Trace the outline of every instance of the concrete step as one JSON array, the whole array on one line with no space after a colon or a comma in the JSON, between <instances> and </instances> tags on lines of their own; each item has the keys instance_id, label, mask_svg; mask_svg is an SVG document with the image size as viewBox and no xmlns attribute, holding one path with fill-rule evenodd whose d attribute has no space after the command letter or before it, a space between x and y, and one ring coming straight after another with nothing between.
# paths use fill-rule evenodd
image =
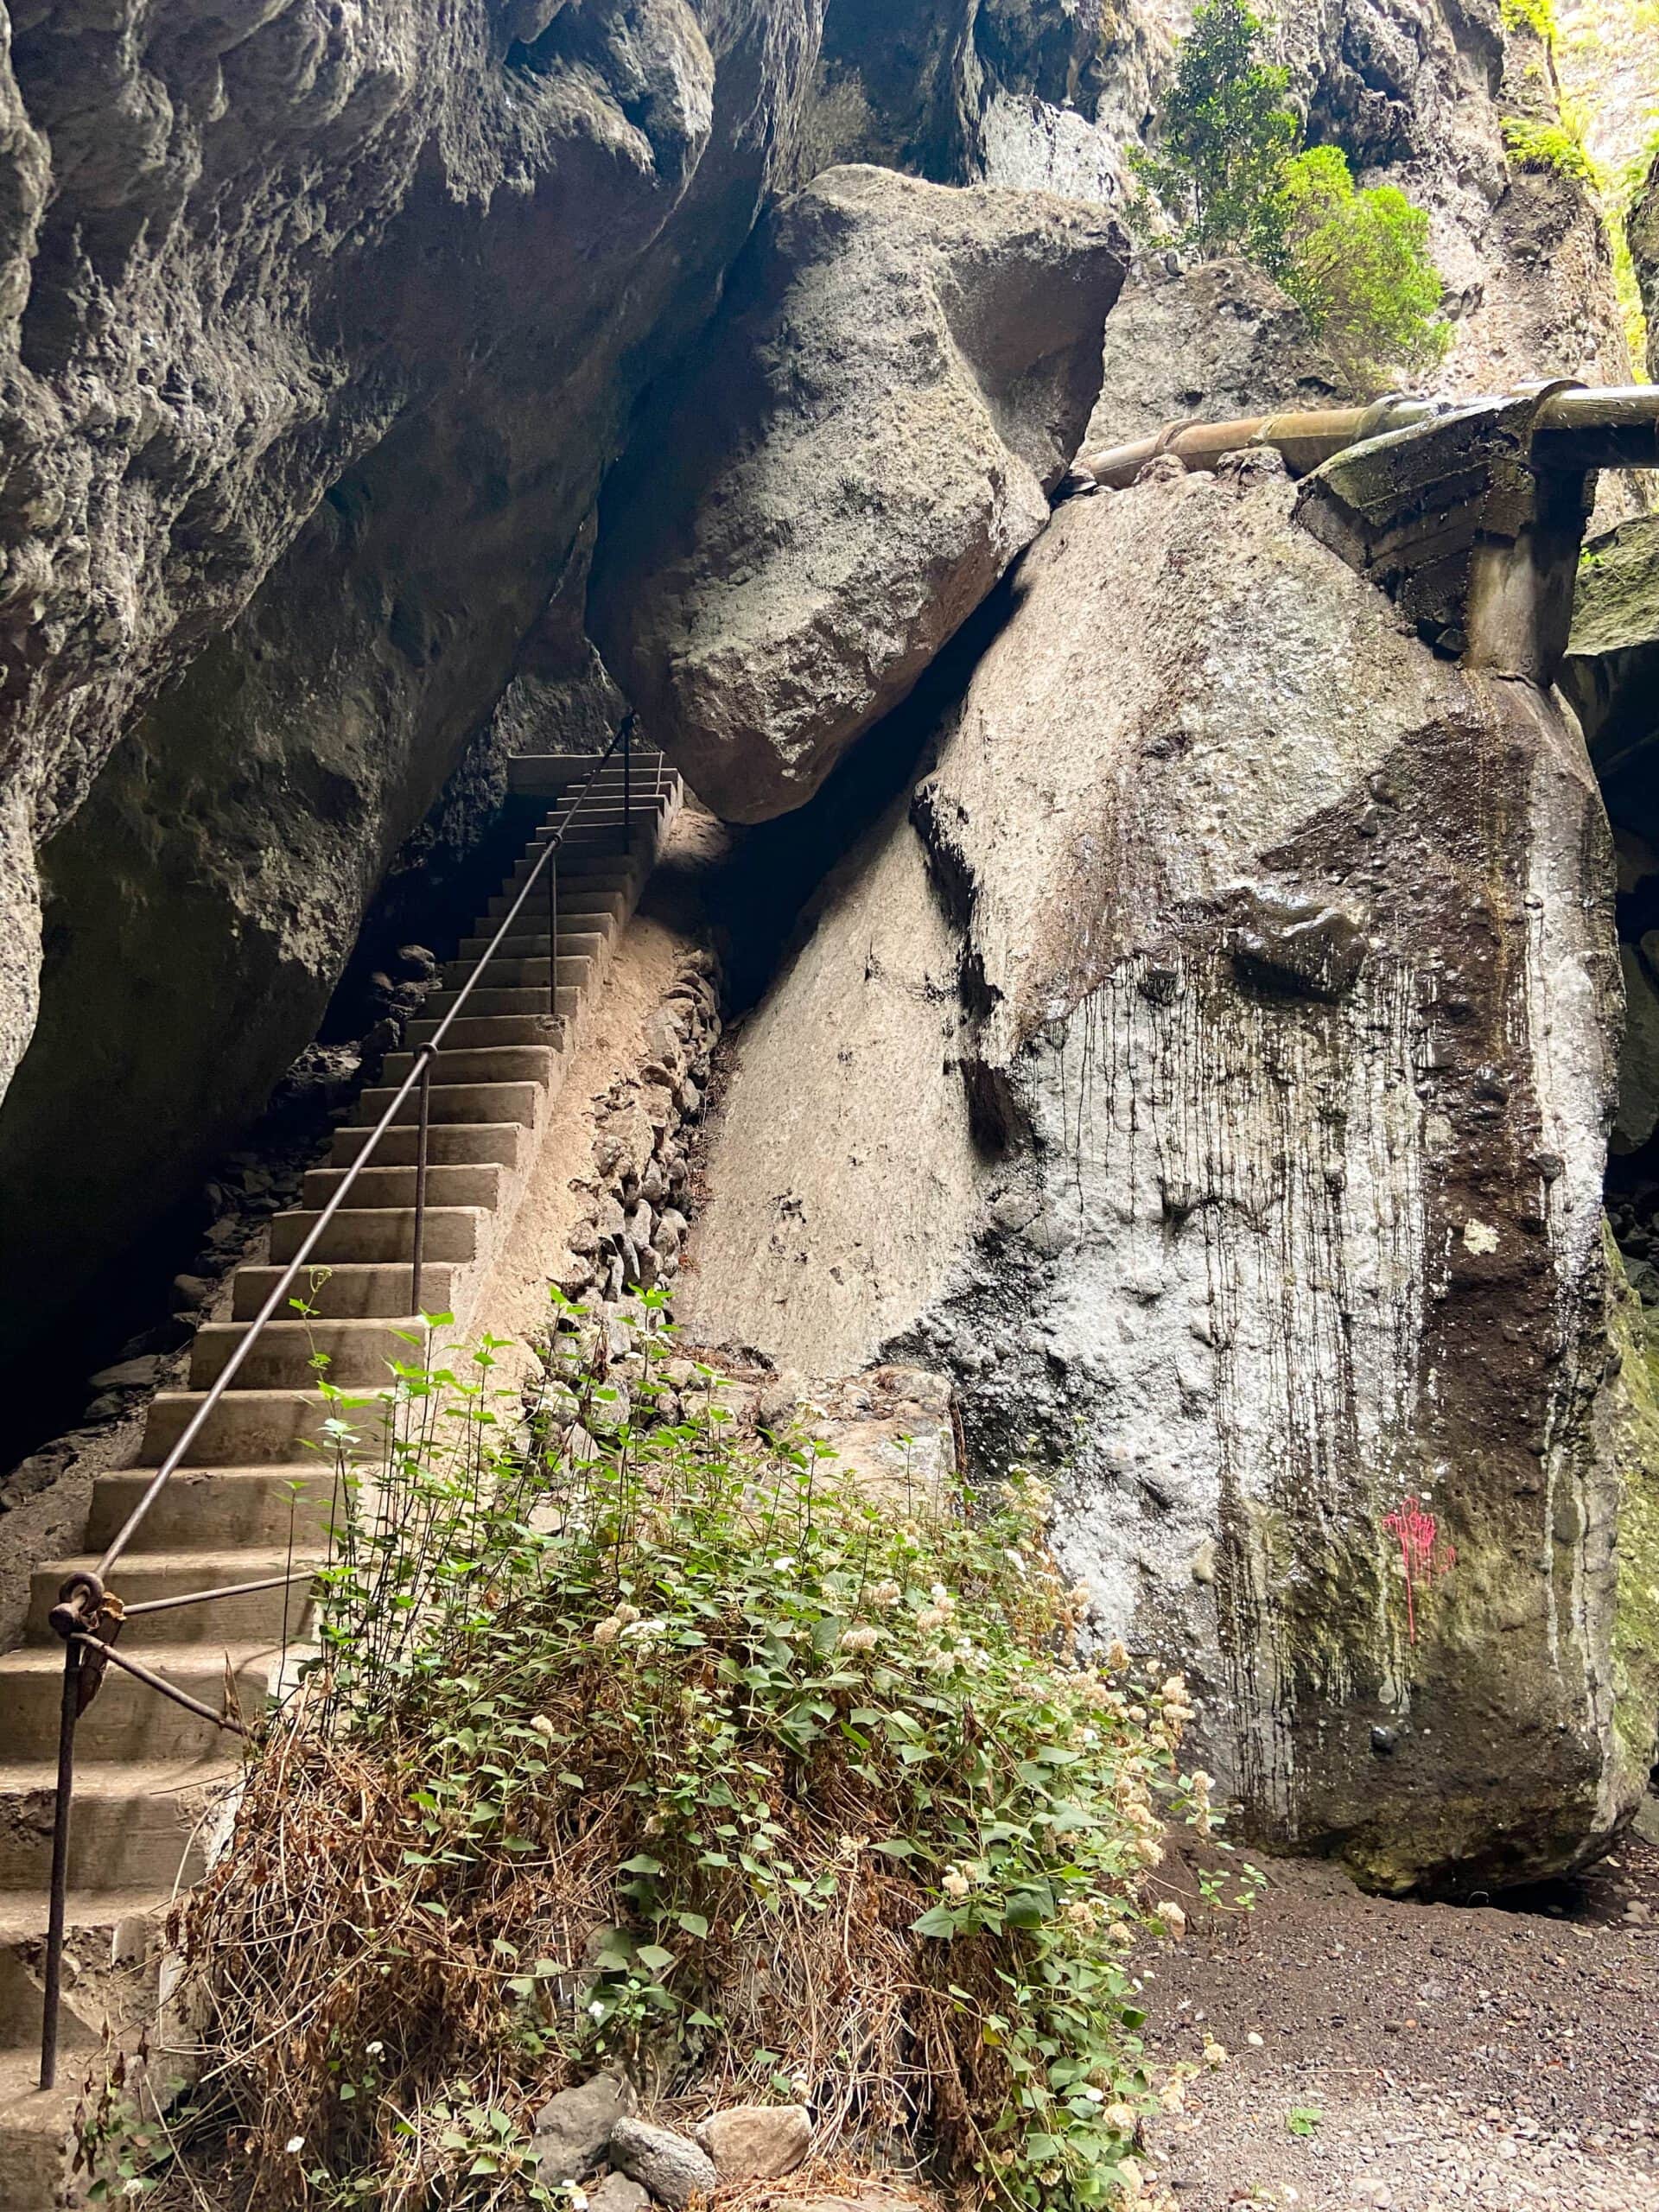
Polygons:
<instances>
[{"instance_id":1,"label":"concrete step","mask_svg":"<svg viewBox=\"0 0 1659 2212\"><path fill-rule=\"evenodd\" d=\"M520 957L534 953L545 957L550 945L544 910L538 915L526 910L512 934L496 942L493 936L470 936L461 939L454 964L471 969L494 948L494 957ZM582 917L583 928L569 931L562 924L557 933L560 957L602 959L617 925L612 917ZM603 922L599 931L585 925L596 919Z\"/></svg>"},{"instance_id":2,"label":"concrete step","mask_svg":"<svg viewBox=\"0 0 1659 2212\"><path fill-rule=\"evenodd\" d=\"M319 1376L340 1387L381 1389L391 1383L391 1363L419 1361L426 1336L413 1321L403 1325L372 1319L270 1322L260 1333L230 1384L232 1389L312 1387ZM218 1378L234 1351L249 1336L249 1322L208 1322L199 1328L192 1351L189 1379L191 1389L207 1390ZM317 1356L326 1356L327 1366L320 1371L311 1363Z\"/></svg>"},{"instance_id":3,"label":"concrete step","mask_svg":"<svg viewBox=\"0 0 1659 2212\"><path fill-rule=\"evenodd\" d=\"M324 1421L337 1412L317 1389L229 1390L216 1404L188 1447L184 1464L195 1466L238 1467L301 1463L316 1478L321 1469L333 1464L332 1450L325 1457L316 1449ZM204 1393L191 1391L162 1391L150 1402L137 1464L153 1467L161 1465L198 1408ZM377 1405L338 1409L338 1415L366 1435L372 1428L378 1436L381 1412Z\"/></svg>"},{"instance_id":4,"label":"concrete step","mask_svg":"<svg viewBox=\"0 0 1659 2212\"><path fill-rule=\"evenodd\" d=\"M476 958L463 955L443 967L440 988L429 997L427 1020L441 1016L453 1007L465 985L483 969L478 988L501 988L495 979L503 972L527 958L537 959L544 984L549 972L545 938L535 951L531 951L528 939L513 940L522 950L509 952L506 943L486 960L481 952ZM589 987L598 967L598 954L572 955L562 950L557 963L560 992L579 992ZM435 1071L434 1080L448 1071L450 1046L446 1036L442 1058ZM469 997L467 1003L470 1017L474 1001ZM574 1011L574 1007L561 1007L563 1012ZM544 996L542 1011L548 1012Z\"/></svg>"},{"instance_id":5,"label":"concrete step","mask_svg":"<svg viewBox=\"0 0 1659 2212\"><path fill-rule=\"evenodd\" d=\"M481 995L492 989L537 989L537 1003L545 1014L549 995L548 963L544 954L539 960L499 957L490 961L476 991L467 1001L468 1014ZM566 1024L578 1016L591 983L591 966L583 963L586 971L579 980L563 977L558 986L555 1001L558 1020ZM430 994L426 1003L432 1019L440 1018L453 1008L473 969L456 963L444 986ZM446 1073L448 1054L445 1047L436 1073ZM561 960L561 970L567 970L574 963Z\"/></svg>"},{"instance_id":6,"label":"concrete step","mask_svg":"<svg viewBox=\"0 0 1659 2212\"><path fill-rule=\"evenodd\" d=\"M625 920L633 896L633 885L626 872L619 869L617 881L601 881L587 876L569 876L561 870L558 893L560 910L588 925L607 916L620 927ZM493 895L479 924L485 942L517 901L519 886ZM529 929L545 917L545 894L532 893L519 911L517 927Z\"/></svg>"},{"instance_id":7,"label":"concrete step","mask_svg":"<svg viewBox=\"0 0 1659 2212\"><path fill-rule=\"evenodd\" d=\"M544 1021L547 1018L547 989L531 986L499 986L484 982L467 998L465 1020L526 1014ZM410 1026L411 1031L435 1027L435 1020L449 1009L460 994L455 990L433 992L427 1000L428 1016ZM545 939L542 940L542 953L545 958ZM515 940L527 945L531 940ZM516 957L534 957L528 953Z\"/></svg>"},{"instance_id":8,"label":"concrete step","mask_svg":"<svg viewBox=\"0 0 1659 2212\"><path fill-rule=\"evenodd\" d=\"M89 2063L67 2051L61 2057L57 2088L47 2094L38 2090L38 2050L27 2046L0 2050L0 2212L42 2212L60 2202L60 2192L67 2179L70 2155L67 2141Z\"/></svg>"},{"instance_id":9,"label":"concrete step","mask_svg":"<svg viewBox=\"0 0 1659 2212\"><path fill-rule=\"evenodd\" d=\"M75 1729L77 1763L208 1757L218 1753L221 1732L111 1665ZM281 1654L257 1648L226 1648L206 1642L155 1649L146 1634L151 1617L139 1617L124 1630L117 1645L216 1712L225 1709L228 1664L243 1719L251 1722L264 1713L281 1668ZM0 1707L7 1715L6 1756L22 1761L55 1759L58 1738L62 1671L61 1647L54 1638L48 1644L23 1646L0 1655Z\"/></svg>"},{"instance_id":10,"label":"concrete step","mask_svg":"<svg viewBox=\"0 0 1659 2212\"><path fill-rule=\"evenodd\" d=\"M317 1317L334 1319L362 1318L414 1318L410 1270L407 1264L346 1265L314 1270L308 1266L302 1269L294 1294L302 1297ZM281 1267L245 1264L235 1272L232 1291L232 1315L238 1321L254 1319L286 1271ZM423 1262L421 1303L431 1313L453 1309L466 1273L460 1264Z\"/></svg>"},{"instance_id":11,"label":"concrete step","mask_svg":"<svg viewBox=\"0 0 1659 2212\"><path fill-rule=\"evenodd\" d=\"M451 1166L433 1160L429 1145L425 1198L428 1205L478 1207L492 1211L500 1202L506 1171L496 1161ZM372 1164L362 1169L354 1180L349 1195L353 1205L376 1209L413 1205L416 1172L415 1165L382 1165L378 1151ZM306 1173L302 1189L302 1202L308 1208L322 1209L338 1189L346 1171L345 1166L314 1168Z\"/></svg>"},{"instance_id":12,"label":"concrete step","mask_svg":"<svg viewBox=\"0 0 1659 2212\"><path fill-rule=\"evenodd\" d=\"M434 1081L428 1096L430 1123L452 1122L467 1123L517 1122L527 1129L534 1129L550 1088L534 1082ZM357 1109L371 1128L391 1104L398 1086L395 1082L363 1091ZM418 1092L413 1090L399 1108L394 1127L418 1121ZM559 1012L575 1011L575 994L569 1008L561 1003Z\"/></svg>"},{"instance_id":13,"label":"concrete step","mask_svg":"<svg viewBox=\"0 0 1659 2212\"><path fill-rule=\"evenodd\" d=\"M200 1827L203 1812L240 1773L239 1763L221 1755L213 1759L90 1764L76 1777L69 1857L69 1881L75 1888L170 1886L181 1872L186 1883L199 1878L204 1866ZM0 1766L0 1888L45 1891L50 1871L55 1762L7 1762Z\"/></svg>"},{"instance_id":14,"label":"concrete step","mask_svg":"<svg viewBox=\"0 0 1659 2212\"><path fill-rule=\"evenodd\" d=\"M312 1256L323 1262L385 1263L411 1259L415 1211L410 1206L340 1210L324 1228ZM481 1255L488 1217L482 1207L428 1206L424 1216L423 1259L466 1264ZM274 1215L270 1224L270 1257L278 1263L292 1259L321 1217L320 1211L296 1210Z\"/></svg>"},{"instance_id":15,"label":"concrete step","mask_svg":"<svg viewBox=\"0 0 1659 2212\"><path fill-rule=\"evenodd\" d=\"M637 832L660 830L671 809L667 799L635 791L631 807L625 810L620 791L554 810L531 836L529 849L533 853L556 838L564 850L586 833L594 836L619 834L625 824Z\"/></svg>"},{"instance_id":16,"label":"concrete step","mask_svg":"<svg viewBox=\"0 0 1659 2212\"><path fill-rule=\"evenodd\" d=\"M437 1068L446 1068L452 1052L519 1045L547 1045L562 1052L566 1025L546 1013L546 992L542 993L538 1009L509 1013L473 1012L479 993L467 999L466 1009L445 1033ZM410 1024L406 1039L412 1048L430 1040L449 1008L441 1007L433 1018L423 1018Z\"/></svg>"},{"instance_id":17,"label":"concrete step","mask_svg":"<svg viewBox=\"0 0 1659 2212\"><path fill-rule=\"evenodd\" d=\"M510 759L507 765L509 791L529 795L561 793L592 773L593 758L576 754L524 754ZM632 755L632 773L660 772L665 776L672 773L661 754L637 747ZM620 784L622 772L620 760L614 754L599 772L594 780L615 779Z\"/></svg>"},{"instance_id":18,"label":"concrete step","mask_svg":"<svg viewBox=\"0 0 1659 2212\"><path fill-rule=\"evenodd\" d=\"M489 1047L443 1048L434 1071L434 1084L530 1083L550 1087L562 1075L562 1052L550 1046L518 1044ZM383 1069L383 1082L395 1088L416 1065L412 1051L388 1053ZM559 963L561 969L578 963ZM587 963L581 963L585 972L580 980L585 982Z\"/></svg>"},{"instance_id":19,"label":"concrete step","mask_svg":"<svg viewBox=\"0 0 1659 2212\"><path fill-rule=\"evenodd\" d=\"M126 1622L119 1640L121 1650L165 1674L167 1652L181 1646L273 1650L280 1643L302 1643L310 1610L307 1586L302 1581L286 1588L276 1587L139 1615ZM130 1551L111 1568L107 1582L126 1605L223 1588L302 1570L318 1562L290 1555L286 1548L265 1550L197 1548ZM25 1636L35 1644L59 1644L48 1620L64 1579L71 1571L96 1567L97 1555L44 1563L32 1572Z\"/></svg>"},{"instance_id":20,"label":"concrete step","mask_svg":"<svg viewBox=\"0 0 1659 2212\"><path fill-rule=\"evenodd\" d=\"M514 1122L464 1124L434 1122L429 1127L427 1153L429 1166L496 1165L512 1171L524 1164L529 1156L526 1129ZM376 1168L412 1165L416 1158L417 1131L399 1123L386 1131L372 1156ZM340 1168L357 1158L372 1134L372 1128L355 1123L335 1131L330 1151L330 1165ZM544 1001L544 995L537 995L537 1006Z\"/></svg>"},{"instance_id":21,"label":"concrete step","mask_svg":"<svg viewBox=\"0 0 1659 2212\"><path fill-rule=\"evenodd\" d=\"M591 848L585 844L563 846L558 864L561 889L568 880L574 887L578 881L631 893L649 865L656 838L637 831L625 851L619 835ZM501 893L515 899L536 866L534 856L522 859L501 884ZM545 898L539 887L524 906L526 912L538 894Z\"/></svg>"},{"instance_id":22,"label":"concrete step","mask_svg":"<svg viewBox=\"0 0 1659 2212\"><path fill-rule=\"evenodd\" d=\"M157 1548L285 1549L289 1542L320 1549L335 1509L334 1470L326 1463L314 1467L296 1464L179 1469L158 1495L142 1525L142 1542ZM105 1472L95 1478L86 1539L89 1550L101 1551L121 1529L155 1471L151 1467Z\"/></svg>"}]
</instances>

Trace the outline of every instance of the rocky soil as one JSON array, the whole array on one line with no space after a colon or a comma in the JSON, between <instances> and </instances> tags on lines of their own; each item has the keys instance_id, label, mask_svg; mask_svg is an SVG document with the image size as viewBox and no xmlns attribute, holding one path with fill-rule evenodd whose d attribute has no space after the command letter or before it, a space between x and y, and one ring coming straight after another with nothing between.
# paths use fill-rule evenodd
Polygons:
<instances>
[{"instance_id":1,"label":"rocky soil","mask_svg":"<svg viewBox=\"0 0 1659 2212\"><path fill-rule=\"evenodd\" d=\"M1516 1896L1510 1908L1427 1906L1363 1897L1326 1864L1275 1862L1254 1914L1209 1923L1158 1958L1147 1993L1150 2044L1160 2057L1199 2062L1185 2116L1157 2123L1148 2139L1182 2212L1218 2212L1239 2203L1294 2207L1300 2211L1482 2212L1649 2212L1659 2204L1659 2069L1652 2024L1652 1997L1659 1975L1659 1849L1634 1834L1581 1881ZM1230 2056L1218 2072L1204 2068L1201 2052L1214 2039Z\"/></svg>"}]
</instances>

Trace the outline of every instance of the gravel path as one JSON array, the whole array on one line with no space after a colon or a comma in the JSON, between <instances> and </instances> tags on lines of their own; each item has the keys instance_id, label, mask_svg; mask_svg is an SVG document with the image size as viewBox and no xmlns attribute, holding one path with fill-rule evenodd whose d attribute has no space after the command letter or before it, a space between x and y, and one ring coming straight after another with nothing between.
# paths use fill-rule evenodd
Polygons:
<instances>
[{"instance_id":1,"label":"gravel path","mask_svg":"<svg viewBox=\"0 0 1659 2212\"><path fill-rule=\"evenodd\" d=\"M1229 2063L1194 2081L1185 2115L1159 2121L1147 2132L1154 2171L1185 2212L1245 2204L1294 2205L1300 2211L1515 2212L1659 2212L1659 1849L1633 1836L1582 1881L1550 1885L1499 1909L1396 1903L1366 1897L1323 1863L1269 1862L1269 1885L1253 1914L1236 1919L1195 1918L1185 1943L1160 1950L1147 1989L1150 2046L1159 2058L1198 2058L1207 2037L1227 2048Z\"/></svg>"}]
</instances>

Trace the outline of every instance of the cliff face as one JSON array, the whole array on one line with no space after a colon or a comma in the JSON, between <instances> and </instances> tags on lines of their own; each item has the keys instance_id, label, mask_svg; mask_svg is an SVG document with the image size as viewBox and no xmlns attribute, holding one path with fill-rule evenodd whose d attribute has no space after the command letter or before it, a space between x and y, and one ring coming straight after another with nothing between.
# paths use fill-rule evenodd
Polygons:
<instances>
[{"instance_id":1,"label":"cliff face","mask_svg":"<svg viewBox=\"0 0 1659 2212\"><path fill-rule=\"evenodd\" d=\"M1018 569L1008 622L976 665L910 810L887 822L742 1044L696 1252L693 1325L810 1369L898 1348L951 1363L978 1458L1063 1467L1062 1552L1093 1592L1098 1626L1196 1669L1217 1757L1260 1834L1338 1847L1367 1878L1389 1885L1503 1878L1573 1859L1634 1801L1645 1770L1618 1731L1611 1686L1620 1471L1595 1434L1609 1362L1599 1189L1618 1006L1611 842L1577 731L1529 684L1465 674L1419 645L1384 599L1293 524L1283 474L1257 458L1215 478L1172 476L1066 508ZM836 976L868 951L888 1014L843 1034ZM924 1108L885 1096L881 1071L897 1058L926 1071ZM1406 1582L1399 1517L1414 1510L1435 1527ZM949 963L932 906L956 932L957 990L936 988Z\"/></svg>"},{"instance_id":2,"label":"cliff face","mask_svg":"<svg viewBox=\"0 0 1659 2212\"><path fill-rule=\"evenodd\" d=\"M515 1L340 9L311 0L166 8L29 5L11 9L0 230L4 264L0 649L4 766L0 1086L34 1027L45 872L48 1015L0 1122L0 1178L12 1192L51 1191L51 1208L7 1207L0 1262L16 1331L42 1318L185 1190L313 1032L377 881L500 694L577 538L641 385L695 333L752 221L817 36L817 0Z\"/></svg>"},{"instance_id":3,"label":"cliff face","mask_svg":"<svg viewBox=\"0 0 1659 2212\"><path fill-rule=\"evenodd\" d=\"M832 1378L894 1349L950 1364L981 1465L1032 1451L1069 1478L1063 1542L1109 1626L1203 1672L1216 1751L1264 1834L1336 1845L1376 1881L1498 1879L1571 1863L1628 1810L1652 1729L1648 1605L1613 1541L1648 1466L1652 1395L1618 1383L1606 1332L1637 1342L1598 1228L1620 1014L1610 841L1577 729L1553 696L1436 658L1375 589L1291 523L1286 484L1260 461L1217 483L1169 476L1046 517L1105 368L1094 435L1328 397L1338 388L1294 309L1256 274L1147 254L1122 289L1127 168L1190 10L1165 0L393 0L369 10L308 0L19 0L0 67L0 1081L22 1059L0 1118L0 1332L18 1349L179 1198L314 1031L378 884L442 791L459 839L489 811L499 753L597 741L630 695L720 813L748 821L803 804L841 756L884 789L739 1046L686 1313L692 1326ZM1557 113L1549 49L1489 0L1323 0L1282 12L1307 130L1427 207L1456 332L1446 389L1628 372L1605 240L1582 183L1505 157L1503 121Z\"/></svg>"}]
</instances>

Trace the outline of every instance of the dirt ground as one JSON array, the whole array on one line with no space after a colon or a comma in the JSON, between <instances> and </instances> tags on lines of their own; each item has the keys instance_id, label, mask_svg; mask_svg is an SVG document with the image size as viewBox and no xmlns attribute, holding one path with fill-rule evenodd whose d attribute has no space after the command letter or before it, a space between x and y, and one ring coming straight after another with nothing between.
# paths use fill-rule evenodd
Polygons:
<instances>
[{"instance_id":1,"label":"dirt ground","mask_svg":"<svg viewBox=\"0 0 1659 2212\"><path fill-rule=\"evenodd\" d=\"M1182 1945L1161 1948L1147 1988L1149 2045L1160 2059L1198 2058L1207 2037L1226 2048L1228 2063L1192 2082L1185 2113L1148 2129L1154 2171L1185 2212L1258 2203L1331 2212L1388 2206L1395 2212L1659 2212L1659 1848L1633 1835L1583 1878L1505 1897L1503 1906L1424 1905L1365 1897L1326 1864L1268 1861L1268 1885L1252 1914L1198 1920Z\"/></svg>"}]
</instances>

